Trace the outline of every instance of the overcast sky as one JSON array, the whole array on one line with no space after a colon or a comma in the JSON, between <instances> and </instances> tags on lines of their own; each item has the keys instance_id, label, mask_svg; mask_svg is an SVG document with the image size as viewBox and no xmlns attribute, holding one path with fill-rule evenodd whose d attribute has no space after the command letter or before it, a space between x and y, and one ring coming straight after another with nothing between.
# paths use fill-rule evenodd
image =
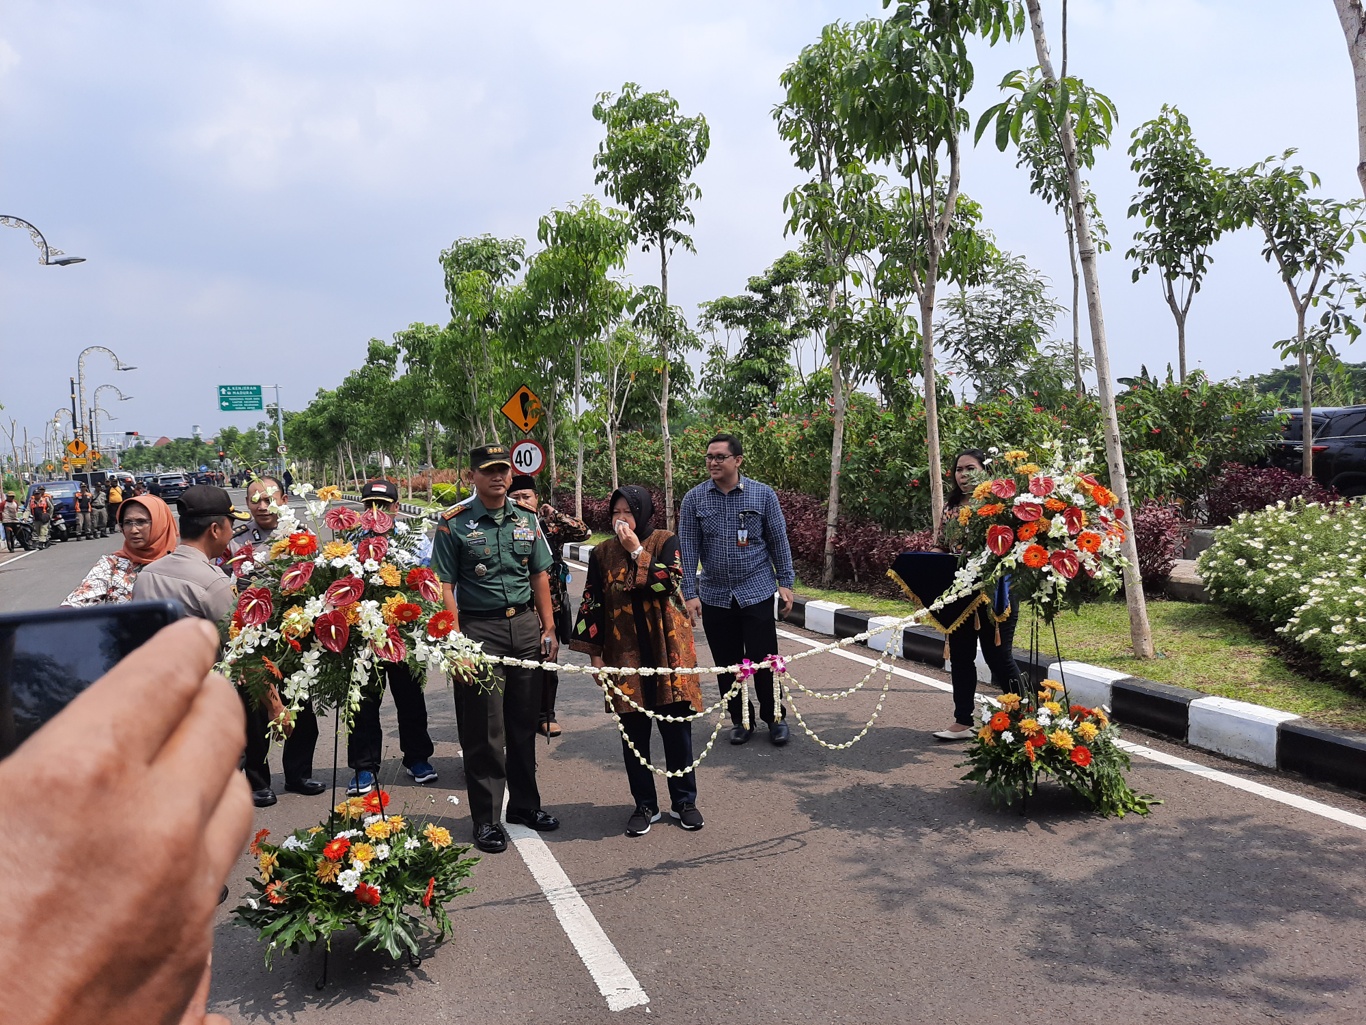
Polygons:
<instances>
[{"instance_id":1,"label":"overcast sky","mask_svg":"<svg viewBox=\"0 0 1366 1025\"><path fill-rule=\"evenodd\" d=\"M79 351L102 344L139 369L119 375L99 353L87 359L87 389L111 381L135 399L115 406L113 429L174 436L255 422L256 415L218 413L218 383L280 383L286 408L298 408L362 361L367 339L447 317L437 254L455 238L487 232L533 238L539 215L595 191L591 161L602 132L590 114L595 95L630 81L671 91L686 113L704 112L711 126L711 152L698 173L696 255L679 254L670 272L671 294L692 316L697 302L735 292L787 248L780 200L798 178L770 120L780 72L826 23L880 13L878 0L691 0L687 2L250 0L0 0L0 211L35 222L54 246L89 262L65 268L40 267L23 232L0 231L0 414L37 433L66 398ZM1123 253L1135 228L1124 216L1136 184L1126 154L1129 133L1167 102L1180 106L1212 161L1235 167L1296 146L1305 165L1321 173L1325 195L1358 196L1352 74L1331 0L1071 0L1071 70L1114 99L1121 115L1115 144L1091 176L1115 246L1100 265L1115 374L1175 362L1175 326L1151 275L1132 286ZM1284 288L1248 232L1218 242L1213 270L1192 311L1188 334L1191 365L1221 377L1275 366L1272 342L1293 332L1293 314ZM1061 302L1071 298L1061 221L1028 191L1026 176L986 141L964 153L964 184L1000 243L1049 275ZM977 85L967 104L974 115L998 99L1003 74L1036 63L1029 38L977 49ZM1044 0L1057 60L1060 3ZM653 263L634 260L637 281L652 280Z\"/></svg>"}]
</instances>

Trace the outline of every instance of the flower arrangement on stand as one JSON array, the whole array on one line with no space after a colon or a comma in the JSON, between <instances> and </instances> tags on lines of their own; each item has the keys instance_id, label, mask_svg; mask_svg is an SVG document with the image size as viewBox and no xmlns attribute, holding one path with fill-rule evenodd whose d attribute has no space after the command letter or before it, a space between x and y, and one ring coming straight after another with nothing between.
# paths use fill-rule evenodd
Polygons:
<instances>
[{"instance_id":1,"label":"flower arrangement on stand","mask_svg":"<svg viewBox=\"0 0 1366 1025\"><path fill-rule=\"evenodd\" d=\"M420 680L433 665L480 686L492 683L479 644L454 631L454 617L443 605L440 584L431 569L419 566L415 551L423 536L381 510L361 512L335 503L341 494L333 487L314 492L306 483L294 489L307 499L310 516L332 530L333 540L325 542L299 522L283 498L271 505L281 518L270 546L243 549L233 561L236 574L250 578L229 621L227 646L219 669L230 678L243 680L252 699L262 701L272 686L279 688L287 719L308 700L319 713L336 707L349 723L365 689L381 688L383 663L406 662Z\"/></svg>"},{"instance_id":2,"label":"flower arrangement on stand","mask_svg":"<svg viewBox=\"0 0 1366 1025\"><path fill-rule=\"evenodd\" d=\"M444 940L454 928L444 905L471 889L464 885L478 859L464 857L470 847L453 844L448 829L431 823L409 822L404 816L388 814L389 793L379 789L338 804L327 825L295 830L278 844L266 843L269 830L258 831L249 851L258 859L259 877L249 880L257 893L232 910L234 915L267 943L266 964L280 948L296 952L302 944L330 943L332 933L354 926L361 936L357 949L381 949L395 959L419 957L418 939L426 932Z\"/></svg>"},{"instance_id":3,"label":"flower arrangement on stand","mask_svg":"<svg viewBox=\"0 0 1366 1025\"><path fill-rule=\"evenodd\" d=\"M1039 691L1027 694L1006 694L979 702L974 718L979 730L968 748L969 771L963 778L983 786L994 801L1008 805L1031 794L1040 775L1046 772L1102 816L1149 813L1152 797L1134 793L1124 779L1131 759L1115 742L1120 734L1104 709L1068 704L1064 686L1056 680L1042 680Z\"/></svg>"},{"instance_id":4,"label":"flower arrangement on stand","mask_svg":"<svg viewBox=\"0 0 1366 1025\"><path fill-rule=\"evenodd\" d=\"M1031 649L1037 661L1039 623L1050 624L1064 608L1076 609L1086 597L1109 596L1120 588L1125 561L1119 550L1126 530L1125 511L1117 506L1116 496L1088 471L1093 457L1083 438L1069 457L1059 440L1046 444L1036 457L1023 450L1010 450L993 459L952 526L966 550L976 552L959 571L954 590L987 589L1008 575L1014 602L1032 609ZM1116 743L1118 731L1104 708L1093 709L1071 703L1064 683L1045 679L1039 691L986 700L976 711L977 734L968 744L965 779L979 783L998 802L1024 801L1033 791L1040 774L1049 774L1102 815L1148 812L1153 799L1135 794L1124 781L1130 758Z\"/></svg>"}]
</instances>

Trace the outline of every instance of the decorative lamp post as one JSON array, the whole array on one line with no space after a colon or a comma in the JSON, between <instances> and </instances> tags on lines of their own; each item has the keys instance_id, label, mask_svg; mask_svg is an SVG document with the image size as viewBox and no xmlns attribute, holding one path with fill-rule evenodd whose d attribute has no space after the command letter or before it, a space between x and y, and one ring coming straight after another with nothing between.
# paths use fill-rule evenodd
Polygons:
<instances>
[{"instance_id":1,"label":"decorative lamp post","mask_svg":"<svg viewBox=\"0 0 1366 1025\"><path fill-rule=\"evenodd\" d=\"M113 360L116 371L129 371L137 369L135 366L124 364L114 352L106 347L95 345L82 350L78 358L77 388L79 401L79 408L77 414L82 424L88 421L88 409L86 404L85 379L85 362L87 355L93 352L103 353Z\"/></svg>"},{"instance_id":2,"label":"decorative lamp post","mask_svg":"<svg viewBox=\"0 0 1366 1025\"><path fill-rule=\"evenodd\" d=\"M0 215L0 224L11 227L27 229L34 244L39 250L39 264L45 266L65 266L85 262L85 258L65 255L61 250L50 247L42 234L35 226L23 219L10 215Z\"/></svg>"}]
</instances>

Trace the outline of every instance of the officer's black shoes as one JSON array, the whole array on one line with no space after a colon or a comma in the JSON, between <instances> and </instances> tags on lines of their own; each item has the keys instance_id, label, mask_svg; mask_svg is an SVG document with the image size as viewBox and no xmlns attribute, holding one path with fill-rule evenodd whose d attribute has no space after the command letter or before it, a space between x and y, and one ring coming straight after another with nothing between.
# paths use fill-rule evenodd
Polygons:
<instances>
[{"instance_id":1,"label":"officer's black shoes","mask_svg":"<svg viewBox=\"0 0 1366 1025\"><path fill-rule=\"evenodd\" d=\"M277 803L277 796L273 790L268 788L258 790L254 790L252 796L255 807L260 808L270 807Z\"/></svg>"},{"instance_id":2,"label":"officer's black shoes","mask_svg":"<svg viewBox=\"0 0 1366 1025\"><path fill-rule=\"evenodd\" d=\"M537 810L531 813L519 813L511 811L507 812L506 819L509 823L519 824L540 832L547 832L557 830L560 825L558 819L543 810Z\"/></svg>"},{"instance_id":3,"label":"officer's black shoes","mask_svg":"<svg viewBox=\"0 0 1366 1025\"><path fill-rule=\"evenodd\" d=\"M475 828L474 845L481 851L488 853L500 853L506 850L507 844L506 834L500 825L495 823L482 823Z\"/></svg>"},{"instance_id":4,"label":"officer's black shoes","mask_svg":"<svg viewBox=\"0 0 1366 1025\"><path fill-rule=\"evenodd\" d=\"M749 740L753 733L753 729L748 729L739 723L732 726L730 733L730 743L733 745L740 745L744 744Z\"/></svg>"},{"instance_id":5,"label":"officer's black shoes","mask_svg":"<svg viewBox=\"0 0 1366 1025\"><path fill-rule=\"evenodd\" d=\"M769 724L769 738L771 743L775 746L782 746L787 744L790 738L790 730L785 721L779 721L774 723Z\"/></svg>"},{"instance_id":6,"label":"officer's black shoes","mask_svg":"<svg viewBox=\"0 0 1366 1025\"><path fill-rule=\"evenodd\" d=\"M325 791L327 787L325 783L314 779L304 779L300 780L287 781L284 788L290 792L310 796L315 796Z\"/></svg>"}]
</instances>

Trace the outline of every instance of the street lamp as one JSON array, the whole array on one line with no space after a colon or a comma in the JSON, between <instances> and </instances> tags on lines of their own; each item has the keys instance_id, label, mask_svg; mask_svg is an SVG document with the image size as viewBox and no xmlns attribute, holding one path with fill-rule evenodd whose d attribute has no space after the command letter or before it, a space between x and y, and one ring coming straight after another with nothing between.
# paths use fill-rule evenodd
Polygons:
<instances>
[{"instance_id":1,"label":"street lamp","mask_svg":"<svg viewBox=\"0 0 1366 1025\"><path fill-rule=\"evenodd\" d=\"M49 266L65 266L85 262L85 258L65 255L61 250L50 247L41 233L35 226L23 219L10 215L0 215L0 224L11 227L27 229L34 244L40 250L39 261L40 265Z\"/></svg>"},{"instance_id":2,"label":"street lamp","mask_svg":"<svg viewBox=\"0 0 1366 1025\"><path fill-rule=\"evenodd\" d=\"M99 406L99 396L102 391L111 390L118 394L119 401L129 401L134 397L124 395L118 387L112 384L103 384L95 388L93 396L90 423L91 450L99 450L97 425L98 414L103 413L110 420L118 419L104 409Z\"/></svg>"},{"instance_id":3,"label":"street lamp","mask_svg":"<svg viewBox=\"0 0 1366 1025\"><path fill-rule=\"evenodd\" d=\"M95 345L82 350L78 358L78 375L79 409L77 413L82 423L87 422L88 412L85 396L85 360L88 353L99 352L104 354L114 361L116 371L129 371L137 369L135 366L124 364L114 352L106 347Z\"/></svg>"}]
</instances>

